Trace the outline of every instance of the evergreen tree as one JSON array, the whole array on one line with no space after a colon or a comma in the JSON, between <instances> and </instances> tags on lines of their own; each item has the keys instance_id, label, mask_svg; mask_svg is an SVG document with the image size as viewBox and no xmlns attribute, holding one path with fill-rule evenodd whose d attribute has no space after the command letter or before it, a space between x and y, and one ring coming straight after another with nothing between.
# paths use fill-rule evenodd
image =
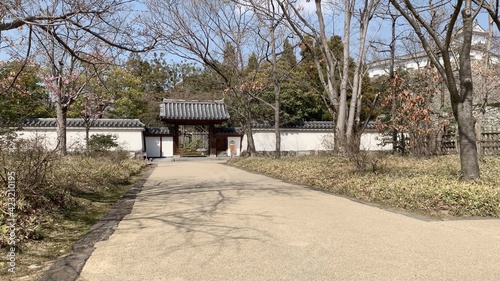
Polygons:
<instances>
[{"instance_id":1,"label":"evergreen tree","mask_svg":"<svg viewBox=\"0 0 500 281\"><path fill-rule=\"evenodd\" d=\"M297 60L296 56L294 52L294 46L291 45L288 39L285 39L284 43L283 44L283 52L281 56L280 61L283 60L288 64L289 68L295 68L297 65Z\"/></svg>"},{"instance_id":2,"label":"evergreen tree","mask_svg":"<svg viewBox=\"0 0 500 281\"><path fill-rule=\"evenodd\" d=\"M253 72L257 70L259 66L259 61L258 63L257 55L254 53L252 53L249 58L248 61L246 71L247 69L247 73L249 73Z\"/></svg>"},{"instance_id":3,"label":"evergreen tree","mask_svg":"<svg viewBox=\"0 0 500 281\"><path fill-rule=\"evenodd\" d=\"M225 73L226 77L228 77L232 80L236 79L238 75L238 60L235 48L230 42L226 43L223 55L222 68Z\"/></svg>"},{"instance_id":4,"label":"evergreen tree","mask_svg":"<svg viewBox=\"0 0 500 281\"><path fill-rule=\"evenodd\" d=\"M48 91L42 87L40 78L38 77L39 69L39 65L29 64L23 66L24 62L13 61L5 64L0 67L0 94L0 126L14 126L18 124L24 119L30 117L44 118L45 117L53 117L54 115ZM22 72L18 71L23 68Z\"/></svg>"}]
</instances>

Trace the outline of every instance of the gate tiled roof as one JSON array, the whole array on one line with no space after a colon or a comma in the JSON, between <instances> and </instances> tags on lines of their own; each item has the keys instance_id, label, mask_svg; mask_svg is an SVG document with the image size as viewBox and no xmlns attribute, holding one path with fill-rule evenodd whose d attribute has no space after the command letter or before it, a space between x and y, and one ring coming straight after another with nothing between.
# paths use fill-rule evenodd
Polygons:
<instances>
[{"instance_id":1,"label":"gate tiled roof","mask_svg":"<svg viewBox=\"0 0 500 281\"><path fill-rule=\"evenodd\" d=\"M191 120L196 121L224 121L230 118L228 111L223 101L224 100L206 101L195 101L179 100L165 99L160 106L160 119L174 121L176 120L183 121Z\"/></svg>"}]
</instances>

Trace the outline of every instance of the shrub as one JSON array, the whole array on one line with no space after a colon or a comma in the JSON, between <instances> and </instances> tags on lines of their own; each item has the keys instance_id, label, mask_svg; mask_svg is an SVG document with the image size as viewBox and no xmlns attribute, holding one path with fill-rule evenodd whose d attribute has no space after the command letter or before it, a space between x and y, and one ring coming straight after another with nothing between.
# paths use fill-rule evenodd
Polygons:
<instances>
[{"instance_id":1,"label":"shrub","mask_svg":"<svg viewBox=\"0 0 500 281\"><path fill-rule=\"evenodd\" d=\"M119 150L115 151L102 152L92 157L77 154L64 157L59 156L53 151L46 150L42 144L41 140L25 140L5 137L0 139L0 167L4 168L0 172L0 184L6 188L9 182L8 173L15 172L16 188L15 208L16 220L16 244L22 244L25 240L43 239L44 234L43 223L64 213L78 204L74 195L80 193L89 193L93 194L108 190L130 182L132 175L139 173L146 164L144 161L129 159L127 153ZM0 246L8 245L8 236L10 232L6 224L9 214L8 196L0 196Z\"/></svg>"},{"instance_id":2,"label":"shrub","mask_svg":"<svg viewBox=\"0 0 500 281\"><path fill-rule=\"evenodd\" d=\"M323 146L328 149L324 155L334 155L338 154L345 157L357 171L362 172L370 172L374 173L384 168L384 160L385 154L381 152L381 153L369 151L363 148L360 143L361 137L362 135L358 134L353 136L352 141L347 141L347 138L342 139L338 139L339 145L337 153L335 151L335 147L334 142L333 135L328 135L323 137L322 142Z\"/></svg>"},{"instance_id":3,"label":"shrub","mask_svg":"<svg viewBox=\"0 0 500 281\"><path fill-rule=\"evenodd\" d=\"M85 157L81 155L74 155L66 157L59 162L57 171L55 175L59 180L58 182L59 188L65 188L70 191L75 192L83 191L88 192L98 192L112 188L116 185L129 183L131 176L138 173L146 164L144 161L132 159L124 158L122 154L117 154L114 152L109 152L104 155L89 157ZM116 157L108 157L105 155L113 155Z\"/></svg>"},{"instance_id":4,"label":"shrub","mask_svg":"<svg viewBox=\"0 0 500 281\"><path fill-rule=\"evenodd\" d=\"M0 173L0 182L2 186L6 187L9 181L8 174L15 173L15 208L14 212L16 216L16 242L20 242L25 239L40 237L39 228L43 215L53 209L61 207L67 204L69 200L66 192L63 190L54 189L51 181L55 163L58 159L57 154L53 151L46 150L38 139L28 140L8 138L2 138L0 146L0 165L3 169ZM9 203L6 195L0 198L0 207L2 211L0 214L0 220L3 224L7 221ZM0 229L0 244L5 245L7 242L7 228L5 224Z\"/></svg>"},{"instance_id":5,"label":"shrub","mask_svg":"<svg viewBox=\"0 0 500 281\"><path fill-rule=\"evenodd\" d=\"M96 135L91 135L89 141L89 146L91 151L107 151L113 148L115 148L119 146L117 142L117 137L116 135L106 134L94 134Z\"/></svg>"}]
</instances>

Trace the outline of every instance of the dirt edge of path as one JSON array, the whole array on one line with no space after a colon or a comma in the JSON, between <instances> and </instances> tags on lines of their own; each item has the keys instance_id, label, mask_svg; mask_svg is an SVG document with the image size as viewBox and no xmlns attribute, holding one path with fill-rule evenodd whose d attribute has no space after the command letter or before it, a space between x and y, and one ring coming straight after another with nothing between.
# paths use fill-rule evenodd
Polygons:
<instances>
[{"instance_id":1,"label":"dirt edge of path","mask_svg":"<svg viewBox=\"0 0 500 281\"><path fill-rule=\"evenodd\" d=\"M113 233L117 226L125 216L131 212L134 205L137 194L141 192L144 184L154 170L155 164L152 164L147 168L143 175L125 195L111 207L103 217L78 241L74 244L70 253L57 259L42 276L38 281L45 281L60 280L73 281L77 279L87 260L91 255L95 248L94 246L97 242L107 240Z\"/></svg>"}]
</instances>

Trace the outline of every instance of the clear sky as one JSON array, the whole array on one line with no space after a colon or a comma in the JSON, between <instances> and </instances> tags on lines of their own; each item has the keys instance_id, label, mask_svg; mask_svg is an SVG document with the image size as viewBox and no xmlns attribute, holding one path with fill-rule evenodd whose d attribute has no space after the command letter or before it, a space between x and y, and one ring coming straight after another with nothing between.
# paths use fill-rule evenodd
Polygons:
<instances>
[{"instance_id":1,"label":"clear sky","mask_svg":"<svg viewBox=\"0 0 500 281\"><path fill-rule=\"evenodd\" d=\"M325 4L324 11L325 15L325 19L328 35L336 35L343 36L343 15L342 11L333 9L331 5ZM390 36L390 22L383 22L380 20L374 19L371 24L368 37L368 40L379 41L389 40ZM314 11L315 13L315 5L314 1L299 0L299 5L301 5L306 13L311 13L315 19ZM0 60L3 61L10 59L4 48L7 43L0 38ZM478 16L477 20L482 27L486 29L488 24L488 17L486 13L483 13ZM352 54L354 57L357 50L356 43L358 35L356 29L353 29L352 38ZM11 30L9 31L3 31L1 35L16 38L16 33L20 34L18 30ZM133 7L136 10L145 10L145 6L136 1ZM180 58L171 55L168 60L171 60L175 62L181 62ZM400 18L399 22L404 24L404 19ZM353 19L353 25L357 21Z\"/></svg>"}]
</instances>

